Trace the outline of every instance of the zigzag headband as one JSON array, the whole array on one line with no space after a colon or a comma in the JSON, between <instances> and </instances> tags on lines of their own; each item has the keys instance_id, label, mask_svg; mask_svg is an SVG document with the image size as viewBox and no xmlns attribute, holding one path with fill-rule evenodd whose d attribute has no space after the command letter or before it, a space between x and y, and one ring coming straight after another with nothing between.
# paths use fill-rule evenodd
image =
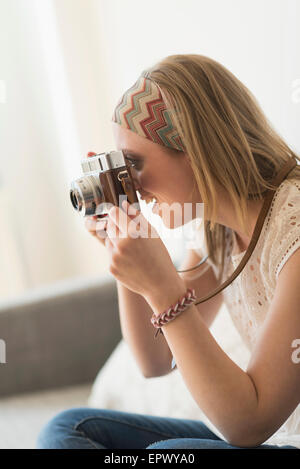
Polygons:
<instances>
[{"instance_id":1,"label":"zigzag headband","mask_svg":"<svg viewBox=\"0 0 300 469\"><path fill-rule=\"evenodd\" d=\"M181 151L185 151L185 148L171 115L167 108L159 88L151 79L147 78L147 72L143 72L134 85L125 92L117 104L112 117L112 121L117 123L123 127L132 131L156 143Z\"/></svg>"}]
</instances>

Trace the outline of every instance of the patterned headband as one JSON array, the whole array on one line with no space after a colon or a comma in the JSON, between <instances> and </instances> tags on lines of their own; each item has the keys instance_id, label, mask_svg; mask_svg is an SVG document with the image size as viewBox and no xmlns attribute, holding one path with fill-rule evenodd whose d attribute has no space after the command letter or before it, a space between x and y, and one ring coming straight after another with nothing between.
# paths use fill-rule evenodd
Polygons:
<instances>
[{"instance_id":1,"label":"patterned headband","mask_svg":"<svg viewBox=\"0 0 300 469\"><path fill-rule=\"evenodd\" d=\"M112 117L112 121L156 143L181 151L185 151L184 145L173 120L171 114L168 110L159 88L151 79L147 78L147 72L143 72L134 85L125 92L119 101L115 109Z\"/></svg>"}]
</instances>

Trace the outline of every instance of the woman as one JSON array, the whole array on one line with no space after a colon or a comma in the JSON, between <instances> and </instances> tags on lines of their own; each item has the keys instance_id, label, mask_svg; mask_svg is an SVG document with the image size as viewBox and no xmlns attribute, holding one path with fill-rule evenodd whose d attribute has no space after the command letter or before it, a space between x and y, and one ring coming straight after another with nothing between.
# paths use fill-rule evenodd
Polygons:
<instances>
[{"instance_id":1,"label":"woman","mask_svg":"<svg viewBox=\"0 0 300 469\"><path fill-rule=\"evenodd\" d=\"M145 377L161 376L170 372L173 357L185 383L196 402L224 438L217 436L200 421L160 417L84 407L67 409L53 417L39 433L37 448L145 448L149 449L220 448L300 448L300 349L300 298L299 294L300 248L300 169L297 165L277 189L253 254L237 280L213 298L196 306L193 302L182 312L161 327L162 332L154 340L155 322L161 313L182 299L190 287L199 299L229 276L240 261L250 242L266 190L275 188L270 182L288 159L297 156L272 128L249 90L222 65L207 57L187 54L169 56L142 74L134 85L124 93L113 114L113 130L117 148L123 151L131 167L137 190L145 200L157 199L154 210L171 229L183 223L180 213L187 203L190 209L184 213L184 224L197 216L197 204L204 204L205 242L210 264L199 268L201 275L194 276L177 272L163 243L153 229L150 236L134 236L139 230L148 235L152 228L140 212L127 204L110 209L108 221L88 220L87 229L106 246L110 255L110 271L117 281L122 332ZM224 300L233 321L252 355L246 371L237 366L216 343L209 329ZM180 269L189 269L201 259L201 252L192 248ZM175 207L170 216L169 206Z\"/></svg>"}]
</instances>

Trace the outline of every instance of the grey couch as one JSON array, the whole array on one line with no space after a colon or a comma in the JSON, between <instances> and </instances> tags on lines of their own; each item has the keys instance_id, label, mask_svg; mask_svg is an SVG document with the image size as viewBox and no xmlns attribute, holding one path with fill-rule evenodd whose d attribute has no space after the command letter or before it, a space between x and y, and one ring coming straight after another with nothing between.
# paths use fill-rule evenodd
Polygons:
<instances>
[{"instance_id":1,"label":"grey couch","mask_svg":"<svg viewBox=\"0 0 300 469\"><path fill-rule=\"evenodd\" d=\"M4 396L72 385L93 381L99 371L121 338L116 281L109 273L97 278L77 278L63 281L53 285L35 289L17 298L0 303L0 339L5 340L6 362L0 364L0 396Z\"/></svg>"}]
</instances>

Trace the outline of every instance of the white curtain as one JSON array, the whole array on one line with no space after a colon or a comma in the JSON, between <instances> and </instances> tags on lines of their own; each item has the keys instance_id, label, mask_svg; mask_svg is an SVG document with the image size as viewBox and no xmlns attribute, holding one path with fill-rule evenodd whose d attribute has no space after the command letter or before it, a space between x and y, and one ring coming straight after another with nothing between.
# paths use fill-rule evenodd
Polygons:
<instances>
[{"instance_id":1,"label":"white curtain","mask_svg":"<svg viewBox=\"0 0 300 469\"><path fill-rule=\"evenodd\" d=\"M130 86L142 70L166 55L178 53L199 53L213 57L233 71L255 94L277 129L296 150L300 151L299 131L300 113L300 39L297 25L300 17L298 0L265 0L241 1L167 0L152 0L150 4L131 0L0 0L0 207L1 215L0 246L0 294L2 298L69 277L101 274L108 268L108 256L104 247L85 230L82 218L72 208L69 198L70 181L81 175L80 161L88 151L102 151L114 149L110 123L113 107L123 91ZM180 242L167 244L175 256Z\"/></svg>"},{"instance_id":2,"label":"white curtain","mask_svg":"<svg viewBox=\"0 0 300 469\"><path fill-rule=\"evenodd\" d=\"M95 1L1 0L1 69L0 78L5 85L5 100L2 96L1 111L1 178L0 197L1 219L1 254L0 291L2 297L74 275L93 275L103 272L107 267L108 259L104 248L85 231L83 221L72 208L69 197L69 186L72 179L79 177L81 173L80 160L90 150L102 151L112 146L112 139L108 127L110 111L106 98L108 94L105 69L102 63L101 44L97 13L99 5Z\"/></svg>"}]
</instances>

